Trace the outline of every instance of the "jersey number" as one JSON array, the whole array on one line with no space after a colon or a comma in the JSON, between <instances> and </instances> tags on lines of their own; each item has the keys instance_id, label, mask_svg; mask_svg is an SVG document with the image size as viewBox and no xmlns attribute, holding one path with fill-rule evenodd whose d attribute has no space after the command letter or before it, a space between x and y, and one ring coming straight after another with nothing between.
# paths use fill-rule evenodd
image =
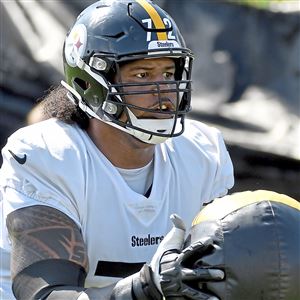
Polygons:
<instances>
[{"instance_id":1,"label":"jersey number","mask_svg":"<svg viewBox=\"0 0 300 300\"><path fill-rule=\"evenodd\" d=\"M152 19L143 19L142 22L146 24L148 29L152 29L153 28L153 24ZM172 27L172 23L171 22L168 18L164 18L163 21L166 26L166 28L170 28ZM169 31L168 34L168 40L174 40L177 38L173 35L173 31ZM153 32L147 32L147 42L151 41L152 33Z\"/></svg>"}]
</instances>

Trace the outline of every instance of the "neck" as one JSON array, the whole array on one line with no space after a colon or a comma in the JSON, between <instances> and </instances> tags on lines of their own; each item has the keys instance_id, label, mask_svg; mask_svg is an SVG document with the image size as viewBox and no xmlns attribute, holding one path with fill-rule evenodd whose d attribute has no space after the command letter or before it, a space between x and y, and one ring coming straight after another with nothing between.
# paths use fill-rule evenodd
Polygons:
<instances>
[{"instance_id":1,"label":"neck","mask_svg":"<svg viewBox=\"0 0 300 300\"><path fill-rule=\"evenodd\" d=\"M132 136L107 124L96 119L90 119L90 125L87 131L88 134L94 143L97 147L106 157L113 165L120 168L129 169L140 168L148 164L154 157L155 145L143 143Z\"/></svg>"}]
</instances>

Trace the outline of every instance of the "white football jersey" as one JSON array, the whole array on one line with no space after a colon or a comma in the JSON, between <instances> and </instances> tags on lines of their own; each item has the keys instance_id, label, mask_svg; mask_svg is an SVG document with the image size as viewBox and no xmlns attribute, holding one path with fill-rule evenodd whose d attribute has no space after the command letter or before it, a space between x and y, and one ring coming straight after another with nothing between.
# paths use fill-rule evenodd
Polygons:
<instances>
[{"instance_id":1,"label":"white football jersey","mask_svg":"<svg viewBox=\"0 0 300 300\"><path fill-rule=\"evenodd\" d=\"M181 136L173 138L162 144L156 145L152 189L149 197L133 192L118 171L100 151L85 132L75 125L69 125L55 119L51 119L18 130L8 140L8 144L2 149L3 163L0 173L2 229L0 244L6 260L10 250L10 244L5 224L6 216L11 212L22 207L37 205L44 205L56 208L66 214L76 222L80 228L87 246L89 262L89 270L85 283L86 287L100 287L113 283L119 279L139 270L143 263L150 261L159 243L171 228L170 215L175 212L182 218L188 227L204 202L223 195L233 186L233 170L231 161L219 131L196 121L186 120L186 130ZM7 264L1 262L3 279L7 281Z\"/></svg>"}]
</instances>

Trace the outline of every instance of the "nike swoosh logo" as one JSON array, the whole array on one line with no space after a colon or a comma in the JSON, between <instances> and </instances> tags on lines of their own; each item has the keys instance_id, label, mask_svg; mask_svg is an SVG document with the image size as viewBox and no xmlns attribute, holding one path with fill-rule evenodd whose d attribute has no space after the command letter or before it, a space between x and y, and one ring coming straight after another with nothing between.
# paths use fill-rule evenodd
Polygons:
<instances>
[{"instance_id":1,"label":"nike swoosh logo","mask_svg":"<svg viewBox=\"0 0 300 300\"><path fill-rule=\"evenodd\" d=\"M23 157L20 157L18 156L10 150L8 150L12 156L18 163L22 165L23 163L24 165L27 159L27 155L25 154L24 153Z\"/></svg>"}]
</instances>

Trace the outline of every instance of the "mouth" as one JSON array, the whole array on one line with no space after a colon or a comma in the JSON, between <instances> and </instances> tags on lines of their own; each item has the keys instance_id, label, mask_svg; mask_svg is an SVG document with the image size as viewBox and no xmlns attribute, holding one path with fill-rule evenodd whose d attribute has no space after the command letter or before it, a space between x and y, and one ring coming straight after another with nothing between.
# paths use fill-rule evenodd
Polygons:
<instances>
[{"instance_id":1,"label":"mouth","mask_svg":"<svg viewBox=\"0 0 300 300\"><path fill-rule=\"evenodd\" d=\"M169 111L169 109L167 105L163 104L159 107L155 109L161 111Z\"/></svg>"},{"instance_id":2,"label":"mouth","mask_svg":"<svg viewBox=\"0 0 300 300\"><path fill-rule=\"evenodd\" d=\"M164 98L156 99L156 100L152 105L145 107L143 107L135 105L128 105L128 107L133 114L134 114L137 119L173 119L176 114L176 107L174 103L173 104L174 101L167 97L162 97Z\"/></svg>"},{"instance_id":3,"label":"mouth","mask_svg":"<svg viewBox=\"0 0 300 300\"><path fill-rule=\"evenodd\" d=\"M175 111L174 105L169 101L168 102L160 103L159 103L147 108L147 111L143 111L145 112L137 118L150 119L169 119L173 118Z\"/></svg>"},{"instance_id":4,"label":"mouth","mask_svg":"<svg viewBox=\"0 0 300 300\"><path fill-rule=\"evenodd\" d=\"M150 110L160 112L170 112L170 113L175 111L175 107L173 103L170 99L163 99L163 100L150 107L147 108Z\"/></svg>"}]
</instances>

